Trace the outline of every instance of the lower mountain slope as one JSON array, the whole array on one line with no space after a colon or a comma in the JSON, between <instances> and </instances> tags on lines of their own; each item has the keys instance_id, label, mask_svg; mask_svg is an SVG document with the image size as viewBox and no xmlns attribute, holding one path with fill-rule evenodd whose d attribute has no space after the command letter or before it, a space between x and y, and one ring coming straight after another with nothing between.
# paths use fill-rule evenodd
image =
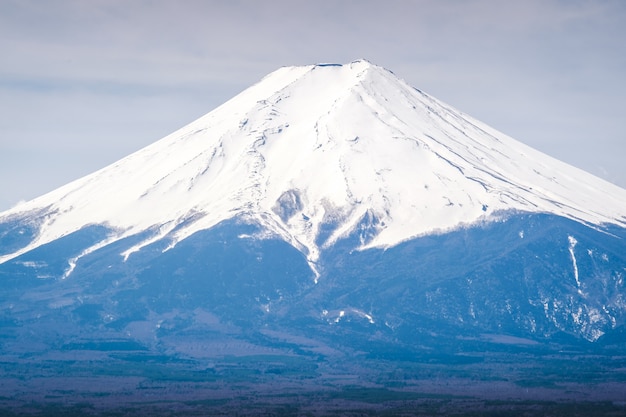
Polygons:
<instances>
[{"instance_id":1,"label":"lower mountain slope","mask_svg":"<svg viewBox=\"0 0 626 417\"><path fill-rule=\"evenodd\" d=\"M497 220L445 233L414 238L391 248L356 250L375 226L366 220L352 234L323 252L314 272L303 254L285 242L242 217L234 218L208 230L201 231L171 248L166 237L125 258L120 254L144 237L135 236L107 245L84 256L76 262L72 259L108 233L104 227L94 225L38 248L0 266L3 288L0 307L6 323L14 323L12 332L25 333L12 342L29 339L32 328L52 326L44 334L37 333L43 343L58 347L46 333L60 332L65 340L86 337L116 337L157 346L163 328L170 332L183 331L201 309L227 325L238 325L252 333L269 326L292 334L329 335L350 345L351 337L340 337L345 326L365 339L373 337L384 343L412 346L422 334L437 334L452 340L459 337L479 338L484 334L500 334L545 343L562 336L584 346L602 345L602 340L623 328L626 309L626 247L624 230L617 227L601 230L553 215L516 213L503 215ZM132 329L142 328L138 336Z\"/></svg>"}]
</instances>

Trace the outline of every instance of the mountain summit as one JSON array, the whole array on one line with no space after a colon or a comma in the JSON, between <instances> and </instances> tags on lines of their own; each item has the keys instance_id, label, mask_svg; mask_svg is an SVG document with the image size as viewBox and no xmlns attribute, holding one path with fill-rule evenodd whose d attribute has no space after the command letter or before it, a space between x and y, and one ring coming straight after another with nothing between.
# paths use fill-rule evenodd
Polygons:
<instances>
[{"instance_id":1,"label":"mountain summit","mask_svg":"<svg viewBox=\"0 0 626 417\"><path fill-rule=\"evenodd\" d=\"M551 213L592 224L611 223L626 226L626 191L552 158L514 140L405 83L389 71L361 59L346 65L326 64L281 68L208 114L155 143L107 167L0 215L0 222L16 218L22 219L35 229L34 238L21 247L0 248L0 264L94 223L106 226L110 232L85 253L124 238L146 232L143 239L124 251L124 258L157 240L167 239L171 246L200 230L208 229L225 220L240 215L256 221L307 255L313 265L322 251L350 233L365 220L369 231L363 234L359 248L392 246L413 237L450 230L482 220L493 219L498 212L509 210Z\"/></svg>"}]
</instances>

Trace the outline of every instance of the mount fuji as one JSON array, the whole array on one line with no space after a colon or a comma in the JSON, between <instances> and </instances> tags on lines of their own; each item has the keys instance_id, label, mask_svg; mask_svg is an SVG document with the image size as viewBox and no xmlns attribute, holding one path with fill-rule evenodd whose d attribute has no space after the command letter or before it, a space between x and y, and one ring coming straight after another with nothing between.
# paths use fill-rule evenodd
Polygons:
<instances>
[{"instance_id":1,"label":"mount fuji","mask_svg":"<svg viewBox=\"0 0 626 417\"><path fill-rule=\"evenodd\" d=\"M354 388L375 389L386 398L412 400L412 394L469 395L479 398L552 398L600 400L618 400L626 388L626 191L529 147L409 85L385 69L362 59L345 65L327 64L280 68L208 114L160 140L96 172L0 214L0 358L4 383L0 405L19 411L25 402L49 404L52 397L66 406L84 401L104 407L138 400L138 394L165 395L169 403L190 405L190 398L231 399L234 388L278 401L268 386L280 386L283 393L298 389L354 403ZM226 412L246 401L240 398L218 404ZM86 378L99 381L99 388L84 388Z\"/></svg>"}]
</instances>

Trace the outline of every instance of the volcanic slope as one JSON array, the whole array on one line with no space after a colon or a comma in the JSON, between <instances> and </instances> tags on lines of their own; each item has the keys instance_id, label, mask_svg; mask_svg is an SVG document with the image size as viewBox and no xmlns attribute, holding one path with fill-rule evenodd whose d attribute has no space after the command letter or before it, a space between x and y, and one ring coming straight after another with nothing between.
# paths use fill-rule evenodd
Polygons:
<instances>
[{"instance_id":1,"label":"volcanic slope","mask_svg":"<svg viewBox=\"0 0 626 417\"><path fill-rule=\"evenodd\" d=\"M367 221L371 232L360 237L359 248L389 247L413 237L450 230L493 217L504 210L551 213L591 225L611 224L626 227L626 190L620 188L526 146L405 83L389 71L362 59L345 65L326 64L280 68L213 111L168 136L96 172L0 214L0 223L28 225L28 232L0 247L0 264L90 225L104 225L109 232L70 263L66 276L78 258L128 236L143 234L143 238L121 253L124 259L151 243L166 238L170 248L198 231L208 229L227 219L240 216L263 225L269 235L277 235L305 254L314 269L321 252Z\"/></svg>"}]
</instances>

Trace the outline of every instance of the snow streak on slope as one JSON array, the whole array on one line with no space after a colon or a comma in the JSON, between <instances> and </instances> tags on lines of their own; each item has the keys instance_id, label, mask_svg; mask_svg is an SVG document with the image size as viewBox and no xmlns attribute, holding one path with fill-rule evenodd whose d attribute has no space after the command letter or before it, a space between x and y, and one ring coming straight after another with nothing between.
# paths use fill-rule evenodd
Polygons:
<instances>
[{"instance_id":1,"label":"snow streak on slope","mask_svg":"<svg viewBox=\"0 0 626 417\"><path fill-rule=\"evenodd\" d=\"M321 250L352 231L366 228L361 235L362 247L394 245L411 237L454 228L488 217L495 211L510 209L537 212L548 212L593 224L610 223L626 226L626 191L528 147L429 96L407 85L393 74L364 60L344 65L317 65L281 68L205 116L161 140L105 168L36 199L0 214L0 222L34 213L31 220L40 224L38 236L24 248L0 257L1 263L90 224L105 224L113 230L106 243L148 230L152 236L123 254L126 258L147 244L167 236L173 245L192 234L240 214L250 217L304 252L314 263Z\"/></svg>"}]
</instances>

